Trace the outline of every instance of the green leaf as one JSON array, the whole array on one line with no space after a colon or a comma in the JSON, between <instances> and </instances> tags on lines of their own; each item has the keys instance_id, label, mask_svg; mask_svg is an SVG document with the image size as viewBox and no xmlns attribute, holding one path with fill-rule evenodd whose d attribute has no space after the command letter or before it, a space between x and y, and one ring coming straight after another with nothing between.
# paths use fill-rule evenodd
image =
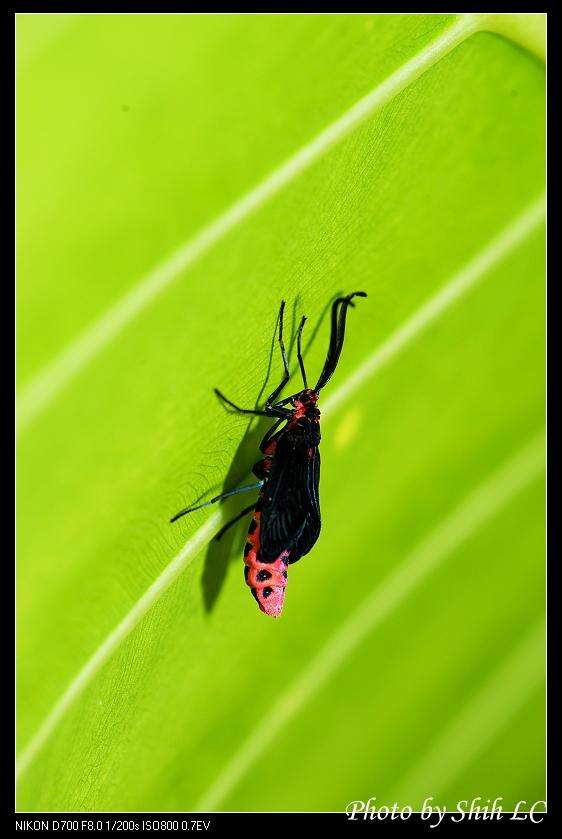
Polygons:
<instances>
[{"instance_id":1,"label":"green leaf","mask_svg":"<svg viewBox=\"0 0 562 839\"><path fill-rule=\"evenodd\" d=\"M31 16L18 16L18 371L21 399L18 469L18 696L19 808L33 810L342 809L354 799L417 805L428 795L453 808L460 799L504 796L504 807L544 798L543 614L544 610L544 201L544 16L367 15ZM249 472L266 425L224 412L211 393L214 385L248 407L281 375L272 341L280 299L287 299L289 328L304 311L309 319L308 370L321 369L329 327L322 315L335 292L360 289L370 294L351 311L341 363L322 399L322 536L311 554L290 569L285 610L277 622L259 613L242 579L243 522L218 544L210 538L248 495L169 524L170 515L200 496L238 484Z\"/></svg>"}]
</instances>

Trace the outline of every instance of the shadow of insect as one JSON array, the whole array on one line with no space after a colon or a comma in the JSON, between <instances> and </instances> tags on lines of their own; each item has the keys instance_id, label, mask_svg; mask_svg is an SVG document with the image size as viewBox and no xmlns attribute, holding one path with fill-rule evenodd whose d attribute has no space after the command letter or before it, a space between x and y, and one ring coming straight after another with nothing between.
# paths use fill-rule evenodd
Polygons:
<instances>
[{"instance_id":1,"label":"shadow of insect","mask_svg":"<svg viewBox=\"0 0 562 839\"><path fill-rule=\"evenodd\" d=\"M242 552L250 516L249 512L240 522L230 528L219 538L212 539L207 549L201 583L205 610L209 613L213 610L224 584L230 561L236 559L242 564ZM270 419L252 417L249 422L238 446L224 480L221 492L226 492L239 484L250 474L252 466L260 458L259 444L265 433L272 423ZM276 345L277 324L272 336L266 375L255 402L255 408L261 407L263 398L270 379ZM303 349L303 355L306 356L333 302L342 292L338 292L330 299L320 315ZM291 332L288 350L289 362L291 360L296 338L297 311L300 298L298 294L293 303L291 322ZM235 498L227 498L222 503L225 511L224 520L227 521L234 517L245 505Z\"/></svg>"}]
</instances>

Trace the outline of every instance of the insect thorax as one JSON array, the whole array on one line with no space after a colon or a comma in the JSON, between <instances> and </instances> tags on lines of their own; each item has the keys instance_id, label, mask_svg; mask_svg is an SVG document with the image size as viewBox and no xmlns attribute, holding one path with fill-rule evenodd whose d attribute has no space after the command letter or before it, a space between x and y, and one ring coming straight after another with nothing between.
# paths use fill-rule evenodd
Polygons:
<instances>
[{"instance_id":1,"label":"insect thorax","mask_svg":"<svg viewBox=\"0 0 562 839\"><path fill-rule=\"evenodd\" d=\"M303 447L310 449L318 447L321 439L319 416L319 412L316 408L317 415L306 415L298 417L294 417L290 422L288 428L293 449Z\"/></svg>"}]
</instances>

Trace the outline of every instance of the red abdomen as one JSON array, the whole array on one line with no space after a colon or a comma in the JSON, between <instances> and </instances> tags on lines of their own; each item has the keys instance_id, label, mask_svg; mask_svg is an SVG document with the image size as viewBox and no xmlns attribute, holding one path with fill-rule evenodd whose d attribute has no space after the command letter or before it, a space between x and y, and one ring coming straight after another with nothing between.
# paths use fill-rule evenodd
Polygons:
<instances>
[{"instance_id":1,"label":"red abdomen","mask_svg":"<svg viewBox=\"0 0 562 839\"><path fill-rule=\"evenodd\" d=\"M283 551L274 562L260 562L260 530L261 522L260 501L258 500L250 525L244 551L245 579L261 611L273 617L278 617L283 609L288 565L289 551ZM255 465L253 471L257 476L266 478L271 468L271 463L275 452L276 442L274 437L264 451L264 459Z\"/></svg>"},{"instance_id":2,"label":"red abdomen","mask_svg":"<svg viewBox=\"0 0 562 839\"><path fill-rule=\"evenodd\" d=\"M289 557L289 550L283 551L277 559L272 562L260 562L260 524L261 512L256 509L252 518L244 551L245 579L261 611L273 617L278 617L283 609Z\"/></svg>"}]
</instances>

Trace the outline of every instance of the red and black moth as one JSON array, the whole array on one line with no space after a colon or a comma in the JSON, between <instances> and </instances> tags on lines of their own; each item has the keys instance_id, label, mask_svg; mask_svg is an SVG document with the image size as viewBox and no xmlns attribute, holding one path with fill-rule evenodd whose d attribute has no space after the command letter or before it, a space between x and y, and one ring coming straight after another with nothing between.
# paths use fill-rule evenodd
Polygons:
<instances>
[{"instance_id":1,"label":"red and black moth","mask_svg":"<svg viewBox=\"0 0 562 839\"><path fill-rule=\"evenodd\" d=\"M214 390L220 400L237 413L264 416L277 420L266 433L259 447L263 456L252 469L259 482L222 493L205 503L182 510L172 518L172 523L184 515L238 493L259 488L258 499L225 525L215 538L220 538L226 529L253 510L244 552L245 579L261 611L273 617L279 617L283 608L289 567L310 551L319 537L321 526L319 499L320 455L320 412L317 406L321 389L326 385L335 371L343 346L348 308L353 306L353 297L367 297L366 292L358 291L335 300L331 309L331 332L327 356L320 376L314 388L308 387L302 352L302 333L306 318L301 319L297 335L297 356L304 387L301 391L283 399L279 398L290 377L288 360L283 340L283 318L285 303L281 303L278 321L278 340L283 362L283 375L281 381L266 401L263 410L244 409L229 400L218 389Z\"/></svg>"}]
</instances>

